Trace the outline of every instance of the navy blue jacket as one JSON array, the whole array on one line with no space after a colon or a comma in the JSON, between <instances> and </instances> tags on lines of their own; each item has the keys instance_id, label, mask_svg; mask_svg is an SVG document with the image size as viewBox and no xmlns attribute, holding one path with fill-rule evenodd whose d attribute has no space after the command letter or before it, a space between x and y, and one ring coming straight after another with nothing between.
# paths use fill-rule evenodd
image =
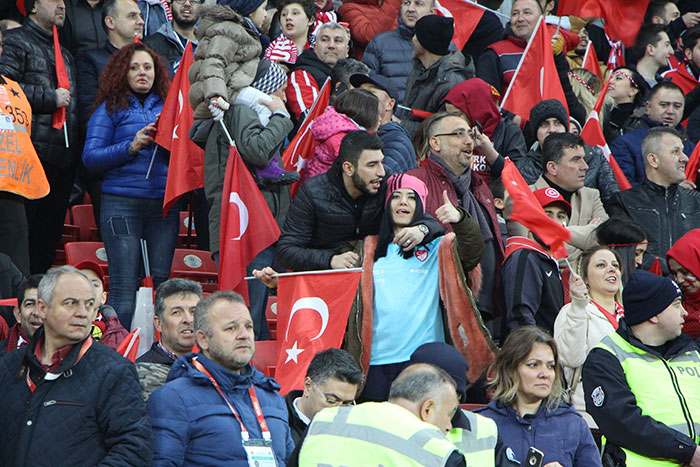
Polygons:
<instances>
[{"instance_id":1,"label":"navy blue jacket","mask_svg":"<svg viewBox=\"0 0 700 467\"><path fill-rule=\"evenodd\" d=\"M77 71L78 101L78 106L80 125L82 133L84 134L89 120L92 113L92 108L98 91L99 77L111 57L118 49L108 42L103 47L83 50L76 55L75 59Z\"/></svg>"},{"instance_id":2,"label":"navy blue jacket","mask_svg":"<svg viewBox=\"0 0 700 467\"><path fill-rule=\"evenodd\" d=\"M415 151L409 134L398 122L391 121L380 126L377 131L377 136L381 139L383 145L382 151L385 157L382 163L388 172L397 174L404 173L417 167Z\"/></svg>"},{"instance_id":3,"label":"navy blue jacket","mask_svg":"<svg viewBox=\"0 0 700 467\"><path fill-rule=\"evenodd\" d=\"M601 466L601 458L586 422L569 404L563 403L550 412L542 402L536 414L520 417L515 409L498 401L491 401L486 407L474 411L495 421L504 444L512 449L517 460L524 465L529 447L534 447L544 453L543 465L552 462L559 462L562 466L579 467L592 467Z\"/></svg>"},{"instance_id":4,"label":"navy blue jacket","mask_svg":"<svg viewBox=\"0 0 700 467\"><path fill-rule=\"evenodd\" d=\"M141 149L135 157L128 153L128 147L139 130L156 120L156 116L162 111L163 100L155 94L149 94L142 105L132 94L129 99L129 108L117 111L111 114L106 110L104 102L97 108L90 119L83 154L83 161L86 168L92 172L105 174L102 186L102 193L135 198L158 199L164 197L167 176L169 153L158 145L150 177L146 178L155 145L151 144Z\"/></svg>"},{"instance_id":5,"label":"navy blue jacket","mask_svg":"<svg viewBox=\"0 0 700 467\"><path fill-rule=\"evenodd\" d=\"M153 446L152 434L141 393L137 374L133 364L111 349L97 342L93 343L81 359L75 363L84 341L74 345L55 373L61 376L54 380L44 380L44 373L34 353L38 341L43 338L43 328L39 328L28 345L7 354L0 359L0 400L3 406L0 415L0 466L40 466L63 465L91 467L98 465L141 466L150 465ZM26 378L27 368L36 387L33 393L29 390Z\"/></svg>"},{"instance_id":6,"label":"navy blue jacket","mask_svg":"<svg viewBox=\"0 0 700 467\"><path fill-rule=\"evenodd\" d=\"M642 141L651 128L663 126L663 124L652 120L646 114L641 117L640 127L630 132L615 139L610 145L610 151L630 183L633 187L641 183L646 179L646 175L644 165L644 158L642 154L641 147ZM693 143L689 141L684 141L684 153L689 157L694 148ZM681 134L685 134L683 127L679 124L675 129Z\"/></svg>"},{"instance_id":7,"label":"navy blue jacket","mask_svg":"<svg viewBox=\"0 0 700 467\"><path fill-rule=\"evenodd\" d=\"M152 393L147 404L153 428L155 447L153 466L248 466L246 454L242 446L240 425L206 375L191 365L192 358L197 356L200 363L209 371L239 415L252 438L262 439L262 433L249 398L248 389L253 384L262 410L272 436L272 447L278 465L284 465L294 449L285 401L278 393L279 386L274 379L264 376L261 372L249 365L245 367L246 375L241 375L230 372L201 354L188 354L178 359L173 365L166 384Z\"/></svg>"}]
</instances>

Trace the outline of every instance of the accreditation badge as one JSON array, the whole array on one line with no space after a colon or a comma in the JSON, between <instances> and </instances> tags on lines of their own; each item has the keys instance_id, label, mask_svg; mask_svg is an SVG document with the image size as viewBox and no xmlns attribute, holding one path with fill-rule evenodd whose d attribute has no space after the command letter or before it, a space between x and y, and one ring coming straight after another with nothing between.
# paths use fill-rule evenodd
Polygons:
<instances>
[{"instance_id":1,"label":"accreditation badge","mask_svg":"<svg viewBox=\"0 0 700 467\"><path fill-rule=\"evenodd\" d=\"M277 467L270 440L259 439L242 440L243 448L245 449L248 461L249 467Z\"/></svg>"},{"instance_id":2,"label":"accreditation badge","mask_svg":"<svg viewBox=\"0 0 700 467\"><path fill-rule=\"evenodd\" d=\"M11 105L11 101L10 100L9 95L5 86L0 86L0 105Z\"/></svg>"}]
</instances>

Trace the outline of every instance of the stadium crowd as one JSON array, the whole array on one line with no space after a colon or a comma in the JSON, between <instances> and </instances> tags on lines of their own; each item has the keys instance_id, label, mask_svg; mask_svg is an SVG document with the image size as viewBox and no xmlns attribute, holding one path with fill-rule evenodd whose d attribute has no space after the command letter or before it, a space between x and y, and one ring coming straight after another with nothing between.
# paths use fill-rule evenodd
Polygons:
<instances>
[{"instance_id":1,"label":"stadium crowd","mask_svg":"<svg viewBox=\"0 0 700 467\"><path fill-rule=\"evenodd\" d=\"M700 466L700 2L698 0L18 0L0 5L0 465L511 466ZM307 356L296 386L281 392L287 365L274 369L253 362L279 330L268 325L282 273L362 268L348 320L340 323L342 342ZM188 278L173 275L174 255L182 240L182 212L194 220L197 247L219 269L219 289L234 258L248 258L238 272L249 277L245 295L211 288L217 284L197 275ZM107 259L73 261L64 254L72 207L87 204ZM135 356L128 345L135 327L139 286L154 289L153 346ZM231 254L230 240L260 221L274 241ZM234 166L244 171L260 203L250 210L232 190ZM537 72L524 78L531 57L540 52ZM539 96L525 111L513 102ZM572 12L597 12L597 17L575 17ZM189 187L173 197L173 185Z\"/></svg>"}]
</instances>

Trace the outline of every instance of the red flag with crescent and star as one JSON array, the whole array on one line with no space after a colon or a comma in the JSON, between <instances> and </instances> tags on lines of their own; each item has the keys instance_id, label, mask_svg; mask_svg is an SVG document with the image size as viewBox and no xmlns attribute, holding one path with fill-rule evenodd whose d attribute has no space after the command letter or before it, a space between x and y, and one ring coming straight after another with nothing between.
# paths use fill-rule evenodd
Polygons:
<instances>
[{"instance_id":1,"label":"red flag with crescent and star","mask_svg":"<svg viewBox=\"0 0 700 467\"><path fill-rule=\"evenodd\" d=\"M233 290L242 294L248 304L247 285L244 280L246 268L259 252L276 242L280 234L278 225L261 192L244 163L235 145L231 144L226 169L222 197L220 233L219 290Z\"/></svg>"},{"instance_id":2,"label":"red flag with crescent and star","mask_svg":"<svg viewBox=\"0 0 700 467\"><path fill-rule=\"evenodd\" d=\"M437 0L435 3L435 13L442 16L455 18L453 40L458 50L462 49L473 33L485 12L484 8L468 0Z\"/></svg>"},{"instance_id":3,"label":"red flag with crescent and star","mask_svg":"<svg viewBox=\"0 0 700 467\"><path fill-rule=\"evenodd\" d=\"M329 105L330 95L330 78L328 78L321 88L317 96L308 113L296 134L282 153L282 160L286 171L296 171L302 174L308 161L313 157L315 147L320 143L313 138L310 130L311 125L315 118L321 115ZM291 197L294 197L302 182L298 181L290 186Z\"/></svg>"},{"instance_id":4,"label":"red flag with crescent and star","mask_svg":"<svg viewBox=\"0 0 700 467\"><path fill-rule=\"evenodd\" d=\"M541 239L544 243L550 246L553 257L560 259L568 256L564 244L570 241L571 234L567 228L548 217L541 205L525 181L513 162L507 157L502 173L503 185L513 199L514 206L511 215L511 219L522 224Z\"/></svg>"},{"instance_id":5,"label":"red flag with crescent and star","mask_svg":"<svg viewBox=\"0 0 700 467\"><path fill-rule=\"evenodd\" d=\"M170 158L165 193L163 203L163 215L165 216L174 203L184 194L204 186L203 176L204 158L204 150L190 140L188 133L193 123L193 111L188 100L190 85L188 77L188 71L193 62L192 44L188 41L179 66L171 85L158 121L158 126L155 138L157 144L170 151Z\"/></svg>"},{"instance_id":6,"label":"red flag with crescent and star","mask_svg":"<svg viewBox=\"0 0 700 467\"><path fill-rule=\"evenodd\" d=\"M275 378L281 386L280 394L284 394L295 389L301 389L308 365L316 353L333 347L338 348L342 343L351 307L357 291L362 271L345 271L339 270L322 273L302 273L291 276L283 276L279 278L277 308L279 353L276 366Z\"/></svg>"}]
</instances>

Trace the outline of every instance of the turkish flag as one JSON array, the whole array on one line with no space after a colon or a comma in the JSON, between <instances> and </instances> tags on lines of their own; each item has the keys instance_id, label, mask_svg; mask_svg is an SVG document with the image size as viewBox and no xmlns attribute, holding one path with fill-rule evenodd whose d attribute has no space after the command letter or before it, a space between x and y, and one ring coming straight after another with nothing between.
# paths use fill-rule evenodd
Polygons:
<instances>
[{"instance_id":1,"label":"turkish flag","mask_svg":"<svg viewBox=\"0 0 700 467\"><path fill-rule=\"evenodd\" d=\"M619 40L626 46L633 46L645 15L650 0L560 0L558 10L558 16L571 15L582 17L596 17L605 20L605 32L615 41Z\"/></svg>"},{"instance_id":2,"label":"turkish flag","mask_svg":"<svg viewBox=\"0 0 700 467\"><path fill-rule=\"evenodd\" d=\"M519 222L535 234L546 244L550 246L553 256L558 259L568 257L564 244L570 241L570 233L567 228L548 217L513 162L507 157L502 173L503 185L513 199L514 205L511 215L512 220Z\"/></svg>"},{"instance_id":3,"label":"turkish flag","mask_svg":"<svg viewBox=\"0 0 700 467\"><path fill-rule=\"evenodd\" d=\"M599 119L599 113L602 107L609 82L612 76L610 75L601 92L594 107L584 125L580 135L585 142L591 146L596 146L602 149L603 153L611 168L621 190L626 190L632 187L611 153L607 143L604 137Z\"/></svg>"},{"instance_id":4,"label":"turkish flag","mask_svg":"<svg viewBox=\"0 0 700 467\"><path fill-rule=\"evenodd\" d=\"M57 88L62 88L70 91L70 83L61 50L56 26L54 23L53 28L54 58L55 58L55 69L57 80ZM53 128L58 129L62 128L66 121L66 107L60 107L52 114L52 124Z\"/></svg>"},{"instance_id":5,"label":"turkish flag","mask_svg":"<svg viewBox=\"0 0 700 467\"><path fill-rule=\"evenodd\" d=\"M242 294L247 302L247 285L244 280L246 268L259 252L276 242L280 234L279 228L261 192L241 158L235 146L231 144L226 169L222 197L220 233L219 290L234 290Z\"/></svg>"},{"instance_id":6,"label":"turkish flag","mask_svg":"<svg viewBox=\"0 0 700 467\"><path fill-rule=\"evenodd\" d=\"M685 174L686 179L691 181L695 183L698 174L698 170L700 167L700 143L695 145L693 152L692 152L686 165Z\"/></svg>"},{"instance_id":7,"label":"turkish flag","mask_svg":"<svg viewBox=\"0 0 700 467\"><path fill-rule=\"evenodd\" d=\"M313 156L314 150L318 143L312 136L310 129L313 120L322 114L329 105L330 95L330 78L328 78L322 87L297 133L282 154L282 160L286 171L297 171L302 175L306 164ZM300 186L300 182L296 182L290 186L291 197L294 197Z\"/></svg>"},{"instance_id":8,"label":"turkish flag","mask_svg":"<svg viewBox=\"0 0 700 467\"><path fill-rule=\"evenodd\" d=\"M603 75L601 70L599 61L594 47L592 46L592 42L589 41L588 45L587 45L583 60L582 67L583 68L595 74L603 82Z\"/></svg>"},{"instance_id":9,"label":"turkish flag","mask_svg":"<svg viewBox=\"0 0 700 467\"><path fill-rule=\"evenodd\" d=\"M139 335L140 331L140 328L136 328L136 329L126 336L122 342L121 342L116 350L117 352L129 360L134 364L137 357L140 339Z\"/></svg>"},{"instance_id":10,"label":"turkish flag","mask_svg":"<svg viewBox=\"0 0 700 467\"><path fill-rule=\"evenodd\" d=\"M528 121L531 108L541 101L547 99L558 99L568 111L568 107L558 74L555 66L550 36L548 32L543 18L541 18L536 27L526 47L518 67L501 103L501 108L508 110L521 117L524 121Z\"/></svg>"},{"instance_id":11,"label":"turkish flag","mask_svg":"<svg viewBox=\"0 0 700 467\"><path fill-rule=\"evenodd\" d=\"M277 308L279 353L276 366L275 377L281 387L280 393L285 394L292 390L302 388L305 375L308 365L316 353L334 347L341 347L351 307L356 294L362 271L347 271L339 270L320 273L301 273L290 276L279 277Z\"/></svg>"},{"instance_id":12,"label":"turkish flag","mask_svg":"<svg viewBox=\"0 0 700 467\"><path fill-rule=\"evenodd\" d=\"M163 216L165 216L174 203L184 194L193 190L203 187L204 151L189 139L188 132L193 123L193 112L188 100L190 85L188 77L188 71L193 62L192 44L188 41L177 72L171 84L159 118L155 139L156 143L170 151L170 158L163 207Z\"/></svg>"},{"instance_id":13,"label":"turkish flag","mask_svg":"<svg viewBox=\"0 0 700 467\"><path fill-rule=\"evenodd\" d=\"M435 10L436 14L447 17L451 17L455 19L453 41L459 51L461 50L469 39L482 17L485 11L483 8L467 0L435 0Z\"/></svg>"}]
</instances>

